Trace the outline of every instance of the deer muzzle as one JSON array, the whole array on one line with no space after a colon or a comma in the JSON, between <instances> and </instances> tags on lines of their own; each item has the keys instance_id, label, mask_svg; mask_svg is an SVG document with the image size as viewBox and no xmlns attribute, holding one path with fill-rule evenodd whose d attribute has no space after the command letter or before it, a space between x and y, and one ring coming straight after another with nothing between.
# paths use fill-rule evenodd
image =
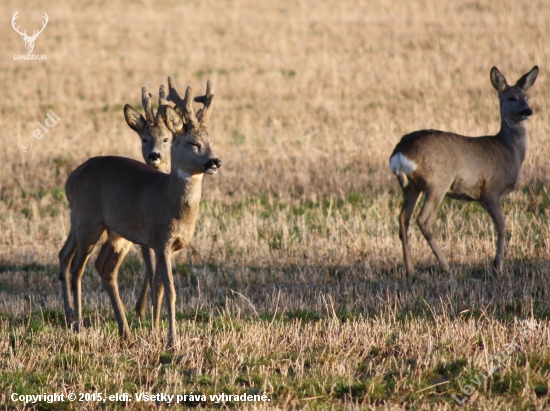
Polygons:
<instances>
[{"instance_id":1,"label":"deer muzzle","mask_svg":"<svg viewBox=\"0 0 550 411\"><path fill-rule=\"evenodd\" d=\"M161 160L161 156L160 153L153 152L149 154L148 158L148 162L150 166L156 167L160 164Z\"/></svg>"},{"instance_id":2,"label":"deer muzzle","mask_svg":"<svg viewBox=\"0 0 550 411\"><path fill-rule=\"evenodd\" d=\"M530 117L533 113L532 109L531 108L527 108L519 112L519 115L524 118L526 118Z\"/></svg>"},{"instance_id":3,"label":"deer muzzle","mask_svg":"<svg viewBox=\"0 0 550 411\"><path fill-rule=\"evenodd\" d=\"M221 168L222 164L221 160L217 158L213 158L208 161L205 165L205 173L211 175L217 173L217 171Z\"/></svg>"}]
</instances>

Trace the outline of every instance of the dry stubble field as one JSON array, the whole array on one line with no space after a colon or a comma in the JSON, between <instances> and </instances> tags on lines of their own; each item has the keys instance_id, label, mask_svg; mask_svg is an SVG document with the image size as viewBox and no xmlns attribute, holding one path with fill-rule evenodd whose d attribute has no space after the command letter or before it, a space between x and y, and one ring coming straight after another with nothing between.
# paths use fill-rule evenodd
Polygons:
<instances>
[{"instance_id":1,"label":"dry stubble field","mask_svg":"<svg viewBox=\"0 0 550 411\"><path fill-rule=\"evenodd\" d=\"M1 406L19 409L24 405L10 400L11 394L82 393L267 394L271 402L224 405L244 408L455 409L462 400L464 409L542 409L549 407L550 343L550 224L548 119L550 2L514 0L448 1L247 1L195 0L183 2L22 2L8 1L2 6L0 80L3 95L0 122L0 384ZM136 344L120 342L108 297L90 261L85 275L83 297L88 326L79 336L66 330L62 309L57 256L69 230L69 214L63 188L69 172L90 156L112 154L141 159L138 136L124 122L122 108L126 102L141 110L140 87L146 86L155 93L169 75L201 92L211 77L218 97L209 129L224 167L218 175L204 178L201 215L193 242L174 259L180 342L175 352L165 351L166 323L159 338L149 334L150 321L138 320L132 310L144 271L137 248L129 254L118 276ZM542 71L530 92L534 115L529 122L529 147L518 190L504 199L508 238L504 273L495 277L490 270L496 240L489 217L479 205L444 201L433 228L452 267L451 274L442 273L415 223L410 231L417 275L406 279L397 231L401 192L388 166L389 155L402 134L422 128L444 129L467 135L495 134L499 127L498 100L489 80L489 69L495 64L511 83L537 63ZM48 13L51 21L36 42L35 54L47 54L47 61L14 61L12 55L25 53L22 41L8 23L18 9L22 28L40 28L42 13ZM145 409L168 405L133 402L37 403L38 409L101 408ZM50 109L62 119L42 140L35 140L31 134ZM29 137L34 145L27 154L18 150L17 142ZM482 376L497 363L501 367L485 380ZM185 406L217 406L189 401ZM508 355L492 356L513 346Z\"/></svg>"}]
</instances>

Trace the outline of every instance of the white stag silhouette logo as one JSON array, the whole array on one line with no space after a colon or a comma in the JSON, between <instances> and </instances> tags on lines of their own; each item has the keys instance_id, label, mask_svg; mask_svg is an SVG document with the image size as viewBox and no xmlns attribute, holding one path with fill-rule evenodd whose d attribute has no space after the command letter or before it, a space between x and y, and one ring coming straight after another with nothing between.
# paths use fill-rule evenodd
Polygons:
<instances>
[{"instance_id":1,"label":"white stag silhouette logo","mask_svg":"<svg viewBox=\"0 0 550 411\"><path fill-rule=\"evenodd\" d=\"M16 21L18 17L18 11L16 11L12 18L12 21L11 21L13 29L19 34L20 34L25 43L25 47L28 54L32 54L35 44L35 42L40 33L44 30L49 20L49 16L45 13L43 17L45 20L42 27L39 31L34 30L32 36L28 36L26 29L24 33L20 32L18 27L16 27Z\"/></svg>"}]
</instances>

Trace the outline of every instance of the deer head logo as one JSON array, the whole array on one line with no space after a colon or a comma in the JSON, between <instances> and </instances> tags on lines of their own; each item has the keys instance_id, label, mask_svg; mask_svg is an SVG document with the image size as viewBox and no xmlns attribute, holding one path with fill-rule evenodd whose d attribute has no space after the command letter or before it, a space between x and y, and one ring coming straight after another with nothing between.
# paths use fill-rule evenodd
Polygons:
<instances>
[{"instance_id":1,"label":"deer head logo","mask_svg":"<svg viewBox=\"0 0 550 411\"><path fill-rule=\"evenodd\" d=\"M25 43L25 47L28 54L32 54L35 44L35 42L40 33L44 30L49 20L49 16L45 13L43 17L45 20L42 27L39 31L34 30L32 36L28 36L26 30L22 33L16 25L16 21L18 17L18 11L16 11L12 18L12 21L11 21L13 29L19 34L20 34Z\"/></svg>"}]
</instances>

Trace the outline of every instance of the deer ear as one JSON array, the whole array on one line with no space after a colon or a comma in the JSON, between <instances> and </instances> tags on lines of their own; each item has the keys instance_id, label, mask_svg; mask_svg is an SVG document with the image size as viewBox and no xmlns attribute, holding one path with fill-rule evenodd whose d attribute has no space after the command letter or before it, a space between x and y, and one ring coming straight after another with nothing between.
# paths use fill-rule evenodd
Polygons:
<instances>
[{"instance_id":1,"label":"deer ear","mask_svg":"<svg viewBox=\"0 0 550 411\"><path fill-rule=\"evenodd\" d=\"M180 134L183 130L184 126L183 120L181 118L171 106L165 106L163 116L164 114L164 121L166 125L172 133L176 134Z\"/></svg>"},{"instance_id":2,"label":"deer ear","mask_svg":"<svg viewBox=\"0 0 550 411\"><path fill-rule=\"evenodd\" d=\"M126 104L124 107L124 115L127 123L132 129L138 133L142 132L145 126L146 122L145 118L130 105Z\"/></svg>"},{"instance_id":3,"label":"deer ear","mask_svg":"<svg viewBox=\"0 0 550 411\"><path fill-rule=\"evenodd\" d=\"M491 68L490 76L491 82L493 86L499 93L504 91L508 86L505 78L496 67Z\"/></svg>"},{"instance_id":4,"label":"deer ear","mask_svg":"<svg viewBox=\"0 0 550 411\"><path fill-rule=\"evenodd\" d=\"M521 88L523 91L527 91L534 83L537 77L538 73L538 66L534 66L532 70L524 75L517 81L516 86Z\"/></svg>"}]
</instances>

